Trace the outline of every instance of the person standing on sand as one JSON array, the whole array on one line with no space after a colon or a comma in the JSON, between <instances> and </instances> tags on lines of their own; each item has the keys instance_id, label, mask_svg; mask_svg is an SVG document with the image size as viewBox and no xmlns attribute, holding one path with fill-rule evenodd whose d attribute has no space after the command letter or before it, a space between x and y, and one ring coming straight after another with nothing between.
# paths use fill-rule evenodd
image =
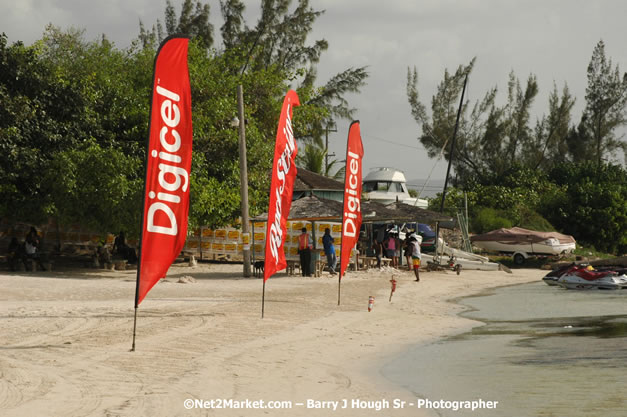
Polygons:
<instances>
[{"instance_id":1,"label":"person standing on sand","mask_svg":"<svg viewBox=\"0 0 627 417\"><path fill-rule=\"evenodd\" d=\"M325 253L327 257L327 264L331 275L336 275L335 269L337 261L334 245L334 238L330 234L330 228L325 228L325 233L322 239Z\"/></svg>"},{"instance_id":2,"label":"person standing on sand","mask_svg":"<svg viewBox=\"0 0 627 417\"><path fill-rule=\"evenodd\" d=\"M394 260L395 264L395 268L399 269L399 264L402 264L402 244L399 235L398 231L394 236L395 244L395 249L396 247Z\"/></svg>"},{"instance_id":3,"label":"person standing on sand","mask_svg":"<svg viewBox=\"0 0 627 417\"><path fill-rule=\"evenodd\" d=\"M9 267L11 271L16 271L17 269L18 262L23 259L25 255L24 252L24 245L19 243L17 237L12 237L12 238L7 251Z\"/></svg>"},{"instance_id":4,"label":"person standing on sand","mask_svg":"<svg viewBox=\"0 0 627 417\"><path fill-rule=\"evenodd\" d=\"M421 261L421 257L420 244L418 240L413 233L409 238L411 243L412 251L411 255L412 259L412 263L414 271L416 277L415 281L420 281L419 274L419 270Z\"/></svg>"},{"instance_id":5,"label":"person standing on sand","mask_svg":"<svg viewBox=\"0 0 627 417\"><path fill-rule=\"evenodd\" d=\"M392 232L391 231L387 239L387 245L386 247L387 251L386 253L387 257L391 259L391 266L395 268L397 267L397 262L396 251L397 247L396 245L397 241L394 233Z\"/></svg>"},{"instance_id":6,"label":"person standing on sand","mask_svg":"<svg viewBox=\"0 0 627 417\"><path fill-rule=\"evenodd\" d=\"M379 240L375 239L373 243L373 248L375 256L377 260L377 268L381 269L381 261L383 250L383 244Z\"/></svg>"},{"instance_id":7,"label":"person standing on sand","mask_svg":"<svg viewBox=\"0 0 627 417\"><path fill-rule=\"evenodd\" d=\"M409 272L413 269L412 260L412 256L413 246L410 238L411 234L412 233L408 233L403 246L404 256L407 262L407 268Z\"/></svg>"},{"instance_id":8,"label":"person standing on sand","mask_svg":"<svg viewBox=\"0 0 627 417\"><path fill-rule=\"evenodd\" d=\"M301 270L303 277L307 276L307 277L311 276L310 270L311 258L311 251L313 244L312 240L308 233L307 234L307 230L304 226L301 230L303 232L299 236L299 245L298 250L300 258Z\"/></svg>"}]
</instances>

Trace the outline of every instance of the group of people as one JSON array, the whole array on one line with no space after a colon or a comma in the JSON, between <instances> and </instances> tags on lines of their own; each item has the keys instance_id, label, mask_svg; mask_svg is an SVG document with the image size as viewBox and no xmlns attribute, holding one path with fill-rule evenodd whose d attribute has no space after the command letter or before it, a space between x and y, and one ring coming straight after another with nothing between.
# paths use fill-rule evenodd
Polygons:
<instances>
[{"instance_id":1,"label":"group of people","mask_svg":"<svg viewBox=\"0 0 627 417\"><path fill-rule=\"evenodd\" d=\"M401 259L401 250L403 254L407 261L407 268L414 271L416 277L416 281L420 281L419 274L421 256L420 243L414 231L407 233L404 241L401 241L397 232L393 231L389 231L384 239L375 238L372 248L377 259L377 267L381 268L381 260L384 255L391 260L391 266L394 268L399 268L399 259Z\"/></svg>"},{"instance_id":2,"label":"group of people","mask_svg":"<svg viewBox=\"0 0 627 417\"><path fill-rule=\"evenodd\" d=\"M299 236L299 240L298 251L300 259L301 270L302 276L311 276L311 255L313 247L313 241L306 228L303 227ZM325 228L325 233L322 239L325 254L327 258L327 266L331 275L335 275L336 273L335 269L337 264L337 259L334 246L334 239L330 233L330 228Z\"/></svg>"},{"instance_id":3,"label":"group of people","mask_svg":"<svg viewBox=\"0 0 627 417\"><path fill-rule=\"evenodd\" d=\"M419 274L421 256L420 243L414 231L412 231L407 233L404 241L400 240L398 233L394 232L389 232L383 240L375 239L373 245L374 252L377 259L377 267L381 268L381 260L383 255L391 259L392 267L398 268L401 250L404 250L404 255L407 260L408 270L413 270L416 278L415 281L420 281ZM311 254L313 247L313 242L306 228L302 228L299 240L298 252L300 257L301 272L303 276L311 276ZM325 254L327 258L327 267L331 275L336 274L337 259L334 244L334 239L331 235L329 228L325 228L325 232L322 240Z\"/></svg>"},{"instance_id":4,"label":"group of people","mask_svg":"<svg viewBox=\"0 0 627 417\"><path fill-rule=\"evenodd\" d=\"M29 269L29 261L34 261L40 268L45 270L45 255L42 251L42 243L38 233L35 227L31 227L26 236L24 241L20 243L17 237L13 237L10 242L8 249L8 259L10 271L17 271L19 263L23 263L25 269Z\"/></svg>"}]
</instances>

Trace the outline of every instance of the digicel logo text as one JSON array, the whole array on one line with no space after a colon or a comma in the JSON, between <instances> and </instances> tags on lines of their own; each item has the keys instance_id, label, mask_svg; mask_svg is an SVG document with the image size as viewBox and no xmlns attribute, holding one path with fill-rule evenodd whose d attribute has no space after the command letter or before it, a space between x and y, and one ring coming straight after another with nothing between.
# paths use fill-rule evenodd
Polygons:
<instances>
[{"instance_id":1,"label":"digicel logo text","mask_svg":"<svg viewBox=\"0 0 627 417\"><path fill-rule=\"evenodd\" d=\"M350 237L355 237L357 232L355 223L354 221L357 217L356 213L360 213L360 194L357 190L361 188L359 171L360 169L360 159L358 155L348 150L349 161L347 165L349 169L348 188L346 188L345 193L348 198L348 212L344 212L343 235Z\"/></svg>"},{"instance_id":2,"label":"digicel logo text","mask_svg":"<svg viewBox=\"0 0 627 417\"><path fill-rule=\"evenodd\" d=\"M270 247L272 256L277 264L279 255L278 251L282 244L283 231L281 227L282 209L282 196L285 186L286 177L288 174L292 165L292 156L295 150L295 146L290 114L291 105L287 104L286 124L283 132L286 138L286 146L281 156L277 162L276 169L277 177L280 182L279 187L276 187L276 209L274 218L270 228Z\"/></svg>"},{"instance_id":3,"label":"digicel logo text","mask_svg":"<svg viewBox=\"0 0 627 417\"><path fill-rule=\"evenodd\" d=\"M180 190L184 193L188 190L189 183L188 172L183 168L176 165L182 162L182 157L176 154L181 149L181 137L175 128L179 125L181 118L181 111L177 103L181 102L179 95L158 85L156 89L157 94L165 98L161 105L160 112L162 126L159 133L159 142L163 151L151 150L150 156L158 159L158 182L160 189L149 191L148 198L157 200L151 203L147 213L147 231L155 233L170 235L177 235L178 228L177 219L170 205L181 203L181 197L175 193ZM155 225L155 215L159 212L164 213L167 217L169 224Z\"/></svg>"}]
</instances>

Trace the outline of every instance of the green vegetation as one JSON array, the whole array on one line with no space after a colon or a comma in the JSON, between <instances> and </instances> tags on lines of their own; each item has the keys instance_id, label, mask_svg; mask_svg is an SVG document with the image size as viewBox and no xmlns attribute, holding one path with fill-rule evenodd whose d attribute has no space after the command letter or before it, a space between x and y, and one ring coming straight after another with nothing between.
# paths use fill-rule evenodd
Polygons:
<instances>
[{"instance_id":1,"label":"green vegetation","mask_svg":"<svg viewBox=\"0 0 627 417\"><path fill-rule=\"evenodd\" d=\"M627 143L619 129L627 126L627 76L605 56L605 45L601 40L594 49L587 72L586 106L577 125L573 125L571 113L575 100L566 84L559 93L555 85L549 97L548 114L541 117L532 126L530 114L538 89L536 77L530 74L524 86L512 72L508 84L506 104L499 106L496 101L497 87L492 89L473 105L468 102L463 103L455 152L452 161L455 171L454 187L447 191L445 205L451 215L464 205L464 192L468 202L471 232L481 233L501 227L518 226L541 231L554 230L573 235L579 242L606 252L622 254L627 252L627 173L621 161L627 153ZM447 70L431 103L431 115L419 98L417 69L408 70L407 94L412 114L421 128L419 139L432 158L444 150L445 158L450 159L448 143L452 136L459 98L466 75L472 73L474 58L468 65L459 67L452 75ZM441 197L432 201L431 208L438 210Z\"/></svg>"},{"instance_id":2,"label":"green vegetation","mask_svg":"<svg viewBox=\"0 0 627 417\"><path fill-rule=\"evenodd\" d=\"M194 144L190 186L190 226L205 225L215 226L231 223L240 215L238 132L229 123L237 111L236 87L243 84L247 129L249 199L251 216L267 210L269 181L278 118L284 95L289 88L296 89L302 105L294 110L295 134L301 144L318 143L331 119L351 118L353 110L344 96L359 91L368 76L364 68L348 68L321 85L316 78L316 67L328 45L325 40L306 42L316 20L322 13L311 8L308 0L279 0L261 1L261 18L252 25L244 20L244 4L239 0L219 2L224 25L219 28L223 44L214 45L214 32L209 5L199 1L182 0L180 12L167 0L163 24L159 21L149 28L140 23L138 38L126 49L118 49L104 36L96 41L86 41L82 30L70 29L65 31L51 25L47 27L42 39L29 46L19 43L9 44L4 33L0 38L0 217L35 223L45 222L52 215L62 222L83 224L101 232L127 230L129 235L137 235L139 230L150 95L155 54L160 42L169 34L180 33L190 35L189 66L193 106Z\"/></svg>"}]
</instances>

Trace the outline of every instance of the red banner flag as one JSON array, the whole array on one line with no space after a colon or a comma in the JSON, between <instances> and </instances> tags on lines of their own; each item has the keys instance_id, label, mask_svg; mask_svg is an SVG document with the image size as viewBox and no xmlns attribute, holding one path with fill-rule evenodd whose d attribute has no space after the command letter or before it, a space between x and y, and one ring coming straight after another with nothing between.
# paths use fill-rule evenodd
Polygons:
<instances>
[{"instance_id":1,"label":"red banner flag","mask_svg":"<svg viewBox=\"0 0 627 417\"><path fill-rule=\"evenodd\" d=\"M264 282L276 272L285 269L287 265L283 246L287 232L287 220L291 207L294 182L297 170L295 163L297 152L297 145L294 137L292 125L292 111L294 106L300 105L298 96L295 91L289 90L284 100L278 125L272 174L268 215L265 252Z\"/></svg>"},{"instance_id":2,"label":"red banner flag","mask_svg":"<svg viewBox=\"0 0 627 417\"><path fill-rule=\"evenodd\" d=\"M351 251L355 246L358 241L362 219L361 209L362 177L362 161L364 152L360 132L360 126L359 121L353 121L349 129L347 148L345 176L345 186L343 212L341 244L340 269L339 279L341 279L348 265Z\"/></svg>"},{"instance_id":3,"label":"red banner flag","mask_svg":"<svg viewBox=\"0 0 627 417\"><path fill-rule=\"evenodd\" d=\"M192 132L191 93L187 60L188 48L188 38L172 37L167 39L161 44L155 61L147 158L144 207L142 224L136 298L136 308L156 282L166 276L167 271L182 249L187 236L187 223L189 204L189 176L192 154Z\"/></svg>"}]
</instances>

